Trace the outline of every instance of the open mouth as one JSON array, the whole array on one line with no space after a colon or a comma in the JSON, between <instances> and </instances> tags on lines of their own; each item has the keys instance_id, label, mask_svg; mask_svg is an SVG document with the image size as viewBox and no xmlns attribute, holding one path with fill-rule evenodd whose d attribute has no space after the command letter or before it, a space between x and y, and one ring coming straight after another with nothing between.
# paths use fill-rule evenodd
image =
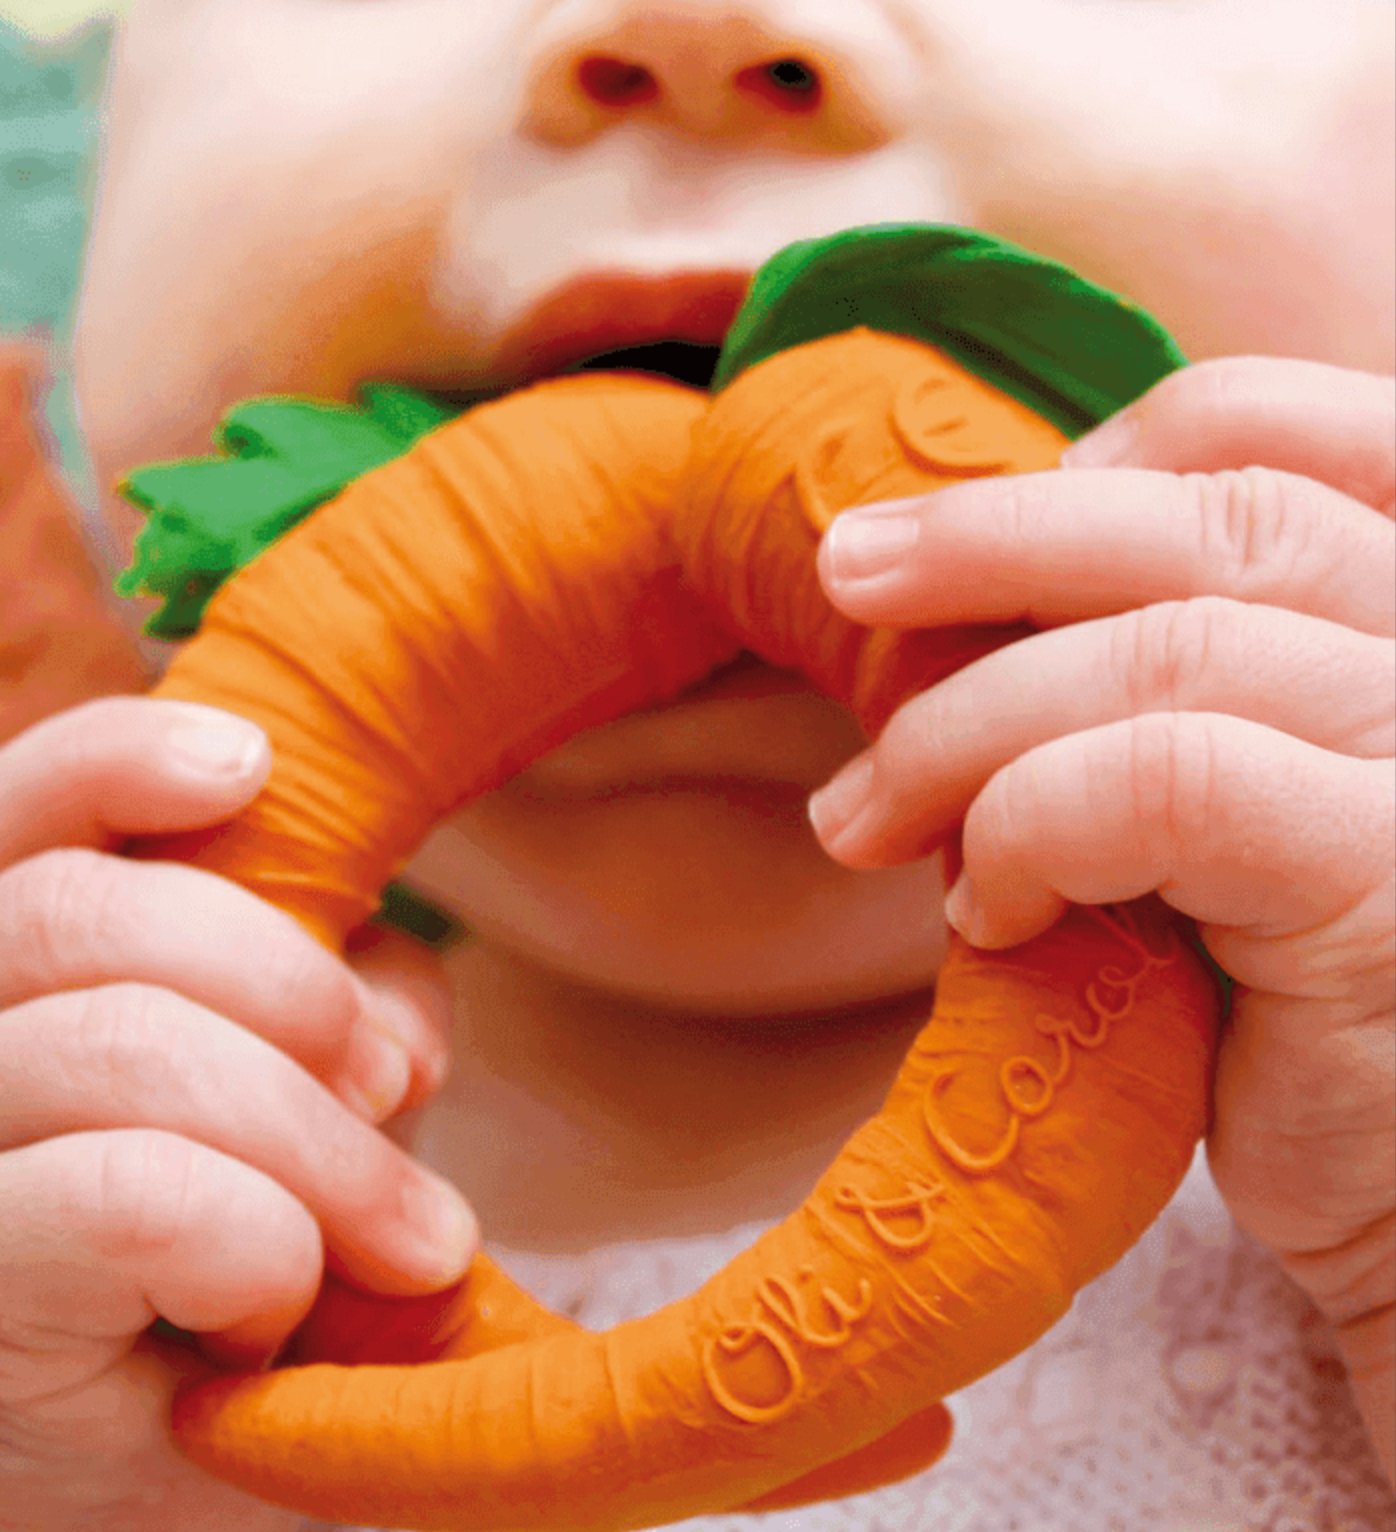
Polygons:
<instances>
[{"instance_id":1,"label":"open mouth","mask_svg":"<svg viewBox=\"0 0 1396 1532\"><path fill-rule=\"evenodd\" d=\"M750 286L750 271L692 271L653 276L630 273L596 273L570 281L542 298L511 325L500 346L493 370L506 386L581 370L635 370L703 388L710 384L721 348Z\"/></svg>"},{"instance_id":2,"label":"open mouth","mask_svg":"<svg viewBox=\"0 0 1396 1532\"><path fill-rule=\"evenodd\" d=\"M665 378L694 388L705 389L710 386L721 354L721 346L706 346L680 340L666 339L640 346L628 347L587 358L577 365L576 371L632 371Z\"/></svg>"}]
</instances>

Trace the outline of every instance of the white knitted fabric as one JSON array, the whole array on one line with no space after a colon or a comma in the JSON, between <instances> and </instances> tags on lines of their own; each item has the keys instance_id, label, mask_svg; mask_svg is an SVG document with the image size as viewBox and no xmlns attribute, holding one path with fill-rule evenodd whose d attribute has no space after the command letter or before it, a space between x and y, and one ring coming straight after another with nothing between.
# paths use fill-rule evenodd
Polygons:
<instances>
[{"instance_id":1,"label":"white knitted fabric","mask_svg":"<svg viewBox=\"0 0 1396 1532\"><path fill-rule=\"evenodd\" d=\"M1174 1201L1130 1255L1078 1297L1072 1312L1028 1353L950 1400L956 1423L955 1443L940 1464L911 1480L845 1501L765 1516L725 1515L685 1521L681 1532L1393 1532L1396 1507L1349 1395L1336 1348L1327 1327L1266 1254L1234 1230L1200 1155ZM762 1231L748 1225L721 1236L622 1245L564 1259L493 1247L497 1261L549 1307L596 1329L649 1312L691 1291Z\"/></svg>"}]
</instances>

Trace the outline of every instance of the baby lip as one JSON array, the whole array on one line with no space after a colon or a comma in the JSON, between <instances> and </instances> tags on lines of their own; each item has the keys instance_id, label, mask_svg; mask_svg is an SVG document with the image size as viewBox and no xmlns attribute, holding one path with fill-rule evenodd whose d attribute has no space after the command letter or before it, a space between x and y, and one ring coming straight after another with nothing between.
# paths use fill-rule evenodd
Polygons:
<instances>
[{"instance_id":1,"label":"baby lip","mask_svg":"<svg viewBox=\"0 0 1396 1532\"><path fill-rule=\"evenodd\" d=\"M725 696L753 697L775 695L804 695L812 689L807 681L796 672L770 665L753 653L744 651L738 657L715 670L708 676L683 692L676 700L677 704ZM676 704L662 704L652 711L662 711Z\"/></svg>"},{"instance_id":2,"label":"baby lip","mask_svg":"<svg viewBox=\"0 0 1396 1532\"><path fill-rule=\"evenodd\" d=\"M865 743L852 717L799 676L746 658L670 702L591 728L528 767L516 780L516 791L552 798L585 798L631 790L695 790L708 783L728 793L741 782L811 791L822 784Z\"/></svg>"},{"instance_id":3,"label":"baby lip","mask_svg":"<svg viewBox=\"0 0 1396 1532\"><path fill-rule=\"evenodd\" d=\"M546 295L510 327L500 347L494 371L509 377L538 377L552 374L601 354L667 340L715 347L724 341L750 284L750 272L731 270L650 275L604 271L572 279Z\"/></svg>"}]
</instances>

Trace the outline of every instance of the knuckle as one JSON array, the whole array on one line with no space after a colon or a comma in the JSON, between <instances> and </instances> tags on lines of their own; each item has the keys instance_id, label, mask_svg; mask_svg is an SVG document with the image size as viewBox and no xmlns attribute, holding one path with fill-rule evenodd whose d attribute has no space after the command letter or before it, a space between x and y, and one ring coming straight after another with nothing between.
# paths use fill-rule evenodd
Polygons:
<instances>
[{"instance_id":1,"label":"knuckle","mask_svg":"<svg viewBox=\"0 0 1396 1532\"><path fill-rule=\"evenodd\" d=\"M196 1143L173 1133L155 1129L104 1135L98 1142L93 1178L94 1221L90 1236L97 1257L117 1264L140 1263L167 1257L197 1232L199 1214L204 1205L199 1179L204 1157Z\"/></svg>"},{"instance_id":2,"label":"knuckle","mask_svg":"<svg viewBox=\"0 0 1396 1532\"><path fill-rule=\"evenodd\" d=\"M0 936L14 945L16 965L39 975L57 975L85 962L115 925L125 924L125 905L118 863L91 850L68 848L45 851L0 876Z\"/></svg>"},{"instance_id":3,"label":"knuckle","mask_svg":"<svg viewBox=\"0 0 1396 1532\"><path fill-rule=\"evenodd\" d=\"M114 1099L136 1104L175 1100L185 1092L178 1088L185 1056L178 1027L171 1026L164 991L137 983L117 983L78 993L70 1038L75 1057L86 1074L98 1074Z\"/></svg>"},{"instance_id":4,"label":"knuckle","mask_svg":"<svg viewBox=\"0 0 1396 1532\"><path fill-rule=\"evenodd\" d=\"M1208 841L1210 830L1207 813L1215 771L1213 730L1206 715L1157 713L1132 718L1129 729L1127 771L1134 819L1151 845L1168 853L1171 866L1187 848Z\"/></svg>"},{"instance_id":5,"label":"knuckle","mask_svg":"<svg viewBox=\"0 0 1396 1532\"><path fill-rule=\"evenodd\" d=\"M1037 546L1061 530L1061 507L1056 501L1057 488L1052 475L1028 473L1008 475L996 481L995 518L1001 522L1001 534L1006 545L1015 548Z\"/></svg>"},{"instance_id":6,"label":"knuckle","mask_svg":"<svg viewBox=\"0 0 1396 1532\"><path fill-rule=\"evenodd\" d=\"M1183 493L1194 511L1200 535L1202 567L1215 572L1222 588L1240 599L1258 599L1289 581L1309 550L1306 529L1312 520L1301 513L1288 477L1266 468L1255 466L1209 474L1182 475Z\"/></svg>"},{"instance_id":7,"label":"knuckle","mask_svg":"<svg viewBox=\"0 0 1396 1532\"><path fill-rule=\"evenodd\" d=\"M1136 713L1188 705L1200 681L1214 668L1218 651L1225 645L1242 612L1242 604L1230 598L1210 595L1158 603L1123 614L1112 631L1112 665L1124 688L1129 708Z\"/></svg>"},{"instance_id":8,"label":"knuckle","mask_svg":"<svg viewBox=\"0 0 1396 1532\"><path fill-rule=\"evenodd\" d=\"M977 838L982 845L1014 850L1032 842L1034 825L1038 824L1043 785L1043 767L1041 755L1033 752L997 774L974 805Z\"/></svg>"},{"instance_id":9,"label":"knuckle","mask_svg":"<svg viewBox=\"0 0 1396 1532\"><path fill-rule=\"evenodd\" d=\"M312 1029L329 1031L333 1039L342 1040L357 1019L361 1009L359 986L349 969L342 961L318 945L288 917L281 917L256 954L256 984L264 994L277 997L279 1004L296 1009Z\"/></svg>"}]
</instances>

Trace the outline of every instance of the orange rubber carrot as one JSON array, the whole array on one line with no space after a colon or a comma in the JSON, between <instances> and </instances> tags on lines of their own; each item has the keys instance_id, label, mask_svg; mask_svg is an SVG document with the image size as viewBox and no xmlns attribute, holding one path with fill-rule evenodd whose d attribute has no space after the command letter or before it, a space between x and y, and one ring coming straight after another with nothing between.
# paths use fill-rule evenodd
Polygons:
<instances>
[{"instance_id":1,"label":"orange rubber carrot","mask_svg":"<svg viewBox=\"0 0 1396 1532\"><path fill-rule=\"evenodd\" d=\"M687 1300L597 1336L546 1314L483 1257L453 1293L405 1303L330 1292L298 1343L294 1364L267 1375L214 1381L180 1397L178 1439L201 1464L268 1499L325 1519L488 1532L551 1527L614 1532L717 1510L763 1508L860 1489L924 1465L945 1446L948 1420L937 1401L1017 1354L1063 1314L1074 1292L1122 1255L1173 1194L1203 1126L1216 1011L1214 986L1161 905L1149 900L1114 910L1073 910L1051 931L1009 954L981 955L954 940L931 1015L880 1112L852 1137L803 1205ZM550 383L474 411L324 507L225 588L162 687L163 694L226 705L268 728L276 754L269 788L226 830L145 844L143 854L189 856L258 890L337 946L440 814L500 781L574 730L672 695L744 646L809 675L875 729L905 697L1017 634L1010 629L905 634L857 628L830 609L812 572L818 535L834 511L983 473L1050 467L1063 444L1055 429L920 343L855 331L783 353L744 374L711 404L666 384L592 377Z\"/></svg>"},{"instance_id":2,"label":"orange rubber carrot","mask_svg":"<svg viewBox=\"0 0 1396 1532\"><path fill-rule=\"evenodd\" d=\"M579 1332L579 1326L543 1307L514 1284L487 1256L480 1255L464 1280L446 1291L412 1299L390 1298L360 1292L328 1278L320 1300L281 1358L281 1366L323 1362L400 1365L464 1359L504 1346L560 1332ZM782 1509L852 1495L904 1478L931 1465L950 1442L950 1414L938 1401L913 1414L886 1436L740 1507L746 1511Z\"/></svg>"},{"instance_id":3,"label":"orange rubber carrot","mask_svg":"<svg viewBox=\"0 0 1396 1532\"><path fill-rule=\"evenodd\" d=\"M738 653L739 644L683 582L668 527L705 399L689 390L635 377L588 376L546 385L476 409L385 468L371 472L262 555L211 604L199 636L175 658L157 694L210 701L261 723L276 746L276 769L261 796L227 828L158 842L157 850L225 873L290 912L332 948L377 909L381 889L438 819L596 720L667 699Z\"/></svg>"}]
</instances>

